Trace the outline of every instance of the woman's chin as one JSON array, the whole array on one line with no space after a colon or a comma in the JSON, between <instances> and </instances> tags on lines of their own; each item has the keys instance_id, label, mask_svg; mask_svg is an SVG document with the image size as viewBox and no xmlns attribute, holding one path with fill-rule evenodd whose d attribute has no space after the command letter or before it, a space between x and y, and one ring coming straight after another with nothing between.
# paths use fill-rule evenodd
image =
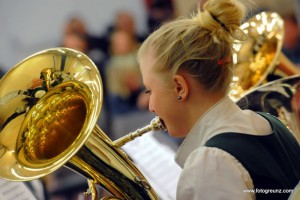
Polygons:
<instances>
[{"instance_id":1,"label":"woman's chin","mask_svg":"<svg viewBox=\"0 0 300 200\"><path fill-rule=\"evenodd\" d=\"M171 131L173 130L168 131L170 130L167 131L169 135L170 136L174 138L179 138L177 139L182 138L186 137L184 136L186 135L181 133L183 132L173 131L175 130Z\"/></svg>"}]
</instances>

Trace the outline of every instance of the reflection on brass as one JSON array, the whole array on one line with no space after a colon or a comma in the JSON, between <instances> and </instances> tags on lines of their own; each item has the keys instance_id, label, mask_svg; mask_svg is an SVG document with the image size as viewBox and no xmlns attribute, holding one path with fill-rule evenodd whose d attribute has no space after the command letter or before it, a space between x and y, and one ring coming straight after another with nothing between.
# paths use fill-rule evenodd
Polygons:
<instances>
[{"instance_id":1,"label":"reflection on brass","mask_svg":"<svg viewBox=\"0 0 300 200\"><path fill-rule=\"evenodd\" d=\"M0 148L0 158L5 154L6 150L6 148L5 147L1 145Z\"/></svg>"},{"instance_id":2,"label":"reflection on brass","mask_svg":"<svg viewBox=\"0 0 300 200\"><path fill-rule=\"evenodd\" d=\"M233 46L234 50L233 59L233 78L230 90L228 96L241 107L256 111L262 111L270 113L278 117L294 134L300 144L300 108L299 104L300 100L300 91L299 87L300 79L300 71L281 51L284 35L284 21L277 13L271 12L262 12L247 20L240 28L247 34L248 38L245 42ZM274 80L268 79L271 74Z\"/></svg>"},{"instance_id":3,"label":"reflection on brass","mask_svg":"<svg viewBox=\"0 0 300 200\"><path fill-rule=\"evenodd\" d=\"M261 12L243 23L240 28L248 35L248 39L242 43L234 45L233 64L234 64L233 73L233 79L229 93L229 96L235 101L239 100L247 91L268 82L267 76L278 71L282 71L281 76L300 74L299 69L294 65L282 54L281 50L283 42L284 32L284 21L277 13L271 12Z\"/></svg>"},{"instance_id":4,"label":"reflection on brass","mask_svg":"<svg viewBox=\"0 0 300 200\"><path fill-rule=\"evenodd\" d=\"M68 48L54 48L39 52L25 59L10 70L0 81L0 125L1 129L0 136L0 177L12 181L27 181L43 177L63 166L70 168L88 179L90 190L86 193L92 195L92 199L98 199L94 184L99 185L111 193L112 197L104 197L104 199L159 199L151 186L140 172L133 164L127 156L119 147L138 136L150 131L165 130L158 117L154 119L151 124L132 133L114 142L96 125L101 110L103 99L103 88L100 75L94 63L83 53Z\"/></svg>"}]
</instances>

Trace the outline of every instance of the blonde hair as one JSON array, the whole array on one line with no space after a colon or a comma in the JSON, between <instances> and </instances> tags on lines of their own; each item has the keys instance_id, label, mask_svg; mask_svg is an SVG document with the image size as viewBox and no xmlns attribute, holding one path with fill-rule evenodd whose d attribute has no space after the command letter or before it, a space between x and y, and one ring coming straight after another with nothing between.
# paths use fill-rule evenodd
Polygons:
<instances>
[{"instance_id":1,"label":"blonde hair","mask_svg":"<svg viewBox=\"0 0 300 200\"><path fill-rule=\"evenodd\" d=\"M159 72L167 72L170 79L178 72L182 70L186 71L199 81L208 91L227 91L232 78L232 48L235 41L245 40L246 36L239 28L246 13L246 7L237 0L209 0L204 4L203 11L198 10L191 18L180 18L169 22L163 25L148 37L141 46L138 52L138 60L147 53L154 53L155 57L154 71Z\"/></svg>"}]
</instances>

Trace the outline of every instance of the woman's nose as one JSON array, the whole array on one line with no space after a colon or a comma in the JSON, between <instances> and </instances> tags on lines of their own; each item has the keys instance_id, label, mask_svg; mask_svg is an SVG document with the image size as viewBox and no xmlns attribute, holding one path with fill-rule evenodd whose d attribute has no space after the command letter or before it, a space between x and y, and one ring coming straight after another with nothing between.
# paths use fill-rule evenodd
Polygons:
<instances>
[{"instance_id":1,"label":"woman's nose","mask_svg":"<svg viewBox=\"0 0 300 200\"><path fill-rule=\"evenodd\" d=\"M149 111L155 113L154 109L151 103L151 101L149 101Z\"/></svg>"}]
</instances>

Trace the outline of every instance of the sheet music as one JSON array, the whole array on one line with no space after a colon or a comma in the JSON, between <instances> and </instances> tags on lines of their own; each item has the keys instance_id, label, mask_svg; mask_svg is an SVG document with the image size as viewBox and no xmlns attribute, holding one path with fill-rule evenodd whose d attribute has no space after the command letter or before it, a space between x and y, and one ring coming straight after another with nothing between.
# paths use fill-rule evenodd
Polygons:
<instances>
[{"instance_id":1,"label":"sheet music","mask_svg":"<svg viewBox=\"0 0 300 200\"><path fill-rule=\"evenodd\" d=\"M176 200L176 190L177 184L181 169L174 161L175 151L171 147L160 142L156 138L153 134L161 134L163 133L151 132L153 133L148 133L143 136L132 141L124 145L122 148L126 153L133 161L137 168L141 171L148 181L151 184L155 191L162 200Z\"/></svg>"},{"instance_id":2,"label":"sheet music","mask_svg":"<svg viewBox=\"0 0 300 200\"><path fill-rule=\"evenodd\" d=\"M7 181L3 179L0 179L0 200L37 200L35 196L34 196L26 185L22 182L15 182Z\"/></svg>"}]
</instances>

